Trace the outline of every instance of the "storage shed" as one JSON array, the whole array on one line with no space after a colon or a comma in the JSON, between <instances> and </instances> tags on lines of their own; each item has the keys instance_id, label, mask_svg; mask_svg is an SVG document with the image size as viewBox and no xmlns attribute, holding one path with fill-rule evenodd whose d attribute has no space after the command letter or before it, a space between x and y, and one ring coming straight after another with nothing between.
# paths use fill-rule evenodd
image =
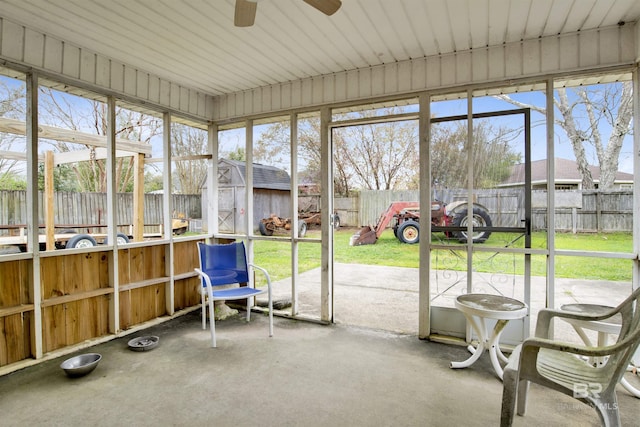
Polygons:
<instances>
[{"instance_id":1,"label":"storage shed","mask_svg":"<svg viewBox=\"0 0 640 427\"><path fill-rule=\"evenodd\" d=\"M238 233L245 229L246 213L246 171L245 162L226 159L220 159L218 163L218 200L219 232L224 233ZM260 220L273 214L283 217L289 217L291 209L291 179L287 171L271 166L254 163L253 168L253 231L257 230ZM205 185L202 197L204 207L207 202ZM203 215L206 215L207 209L203 209ZM208 221L204 220L203 225Z\"/></svg>"}]
</instances>

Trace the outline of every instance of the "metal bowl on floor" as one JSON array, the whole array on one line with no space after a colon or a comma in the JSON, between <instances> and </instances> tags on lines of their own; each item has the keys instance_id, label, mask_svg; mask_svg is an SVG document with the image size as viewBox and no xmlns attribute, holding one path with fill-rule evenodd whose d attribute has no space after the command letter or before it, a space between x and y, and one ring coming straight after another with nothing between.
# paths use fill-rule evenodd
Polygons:
<instances>
[{"instance_id":1,"label":"metal bowl on floor","mask_svg":"<svg viewBox=\"0 0 640 427\"><path fill-rule=\"evenodd\" d=\"M84 354L73 357L62 362L60 366L69 377L80 377L88 374L96 368L102 357L100 354L94 353L87 353L89 354Z\"/></svg>"},{"instance_id":2,"label":"metal bowl on floor","mask_svg":"<svg viewBox=\"0 0 640 427\"><path fill-rule=\"evenodd\" d=\"M154 348L158 345L159 341L159 336L144 336L142 337L138 337L130 340L128 343L129 348L134 351L145 351L150 350Z\"/></svg>"}]
</instances>

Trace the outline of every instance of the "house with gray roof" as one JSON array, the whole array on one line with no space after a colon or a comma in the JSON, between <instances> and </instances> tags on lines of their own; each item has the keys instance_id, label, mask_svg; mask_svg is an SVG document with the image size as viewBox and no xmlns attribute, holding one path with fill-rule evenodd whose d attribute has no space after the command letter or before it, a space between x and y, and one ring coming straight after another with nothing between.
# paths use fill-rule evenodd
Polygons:
<instances>
[{"instance_id":1,"label":"house with gray roof","mask_svg":"<svg viewBox=\"0 0 640 427\"><path fill-rule=\"evenodd\" d=\"M555 158L555 190L567 190L582 189L582 178L578 170L576 161L562 158ZM547 160L543 159L531 162L532 190L547 190ZM498 187L502 188L507 188L522 187L524 184L524 162L513 166L510 176ZM615 189L623 190L632 188L633 180L633 175L628 173L617 171L615 178ZM600 172L600 168L596 166L589 166L595 184L597 188L599 182Z\"/></svg>"}]
</instances>

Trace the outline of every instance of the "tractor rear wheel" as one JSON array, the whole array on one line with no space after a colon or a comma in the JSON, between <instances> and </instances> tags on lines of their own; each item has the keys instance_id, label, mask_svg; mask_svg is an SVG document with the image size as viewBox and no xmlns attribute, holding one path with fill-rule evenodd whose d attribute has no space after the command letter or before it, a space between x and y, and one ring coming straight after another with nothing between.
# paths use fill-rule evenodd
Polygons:
<instances>
[{"instance_id":1,"label":"tractor rear wheel","mask_svg":"<svg viewBox=\"0 0 640 427\"><path fill-rule=\"evenodd\" d=\"M492 222L490 216L485 210L478 207L473 207L473 215L472 219L474 228L479 227L492 227ZM457 227L467 227L468 221L469 220L466 209L464 209L454 217L453 225ZM491 234L491 231L474 231L473 238L473 243L482 243L486 241ZM454 233L456 238L458 238L460 242L466 242L468 238L467 231L456 231Z\"/></svg>"}]
</instances>

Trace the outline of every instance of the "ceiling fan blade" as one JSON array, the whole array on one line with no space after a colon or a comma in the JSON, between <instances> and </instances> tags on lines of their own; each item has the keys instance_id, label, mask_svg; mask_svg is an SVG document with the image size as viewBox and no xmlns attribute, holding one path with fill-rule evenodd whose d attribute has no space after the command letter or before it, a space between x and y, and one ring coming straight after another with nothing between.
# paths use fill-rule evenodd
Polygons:
<instances>
[{"instance_id":1,"label":"ceiling fan blade","mask_svg":"<svg viewBox=\"0 0 640 427\"><path fill-rule=\"evenodd\" d=\"M255 20L256 13L257 7L257 3L253 1L245 0L236 0L235 6L234 25L238 27L248 27L253 25Z\"/></svg>"},{"instance_id":2,"label":"ceiling fan blade","mask_svg":"<svg viewBox=\"0 0 640 427\"><path fill-rule=\"evenodd\" d=\"M333 14L340 8L342 4L341 0L303 0L308 4L320 11L329 16Z\"/></svg>"}]
</instances>

